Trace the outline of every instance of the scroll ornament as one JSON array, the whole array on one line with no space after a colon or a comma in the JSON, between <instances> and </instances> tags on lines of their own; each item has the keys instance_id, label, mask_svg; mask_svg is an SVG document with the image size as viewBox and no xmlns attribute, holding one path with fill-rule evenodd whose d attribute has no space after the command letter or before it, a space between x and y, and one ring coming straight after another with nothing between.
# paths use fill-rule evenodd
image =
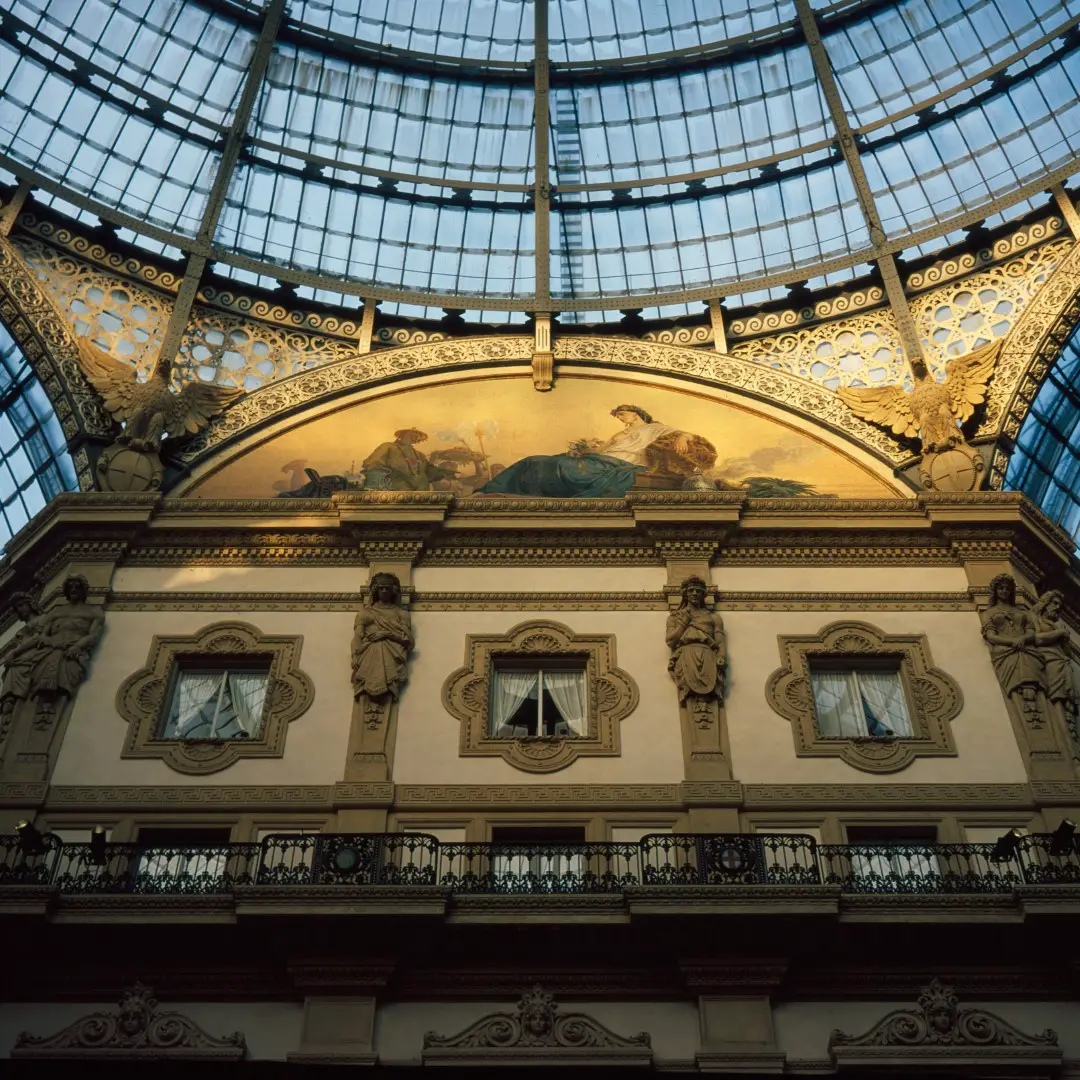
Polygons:
<instances>
[{"instance_id":1,"label":"scroll ornament","mask_svg":"<svg viewBox=\"0 0 1080 1080\"><path fill-rule=\"evenodd\" d=\"M996 1015L980 1009L960 1009L954 990L935 979L919 995L916 1009L892 1011L862 1036L849 1035L834 1029L829 1040L830 1052L837 1048L904 1047L1031 1047L1052 1049L1058 1046L1057 1034L1048 1028L1038 1035L1027 1035Z\"/></svg>"},{"instance_id":2,"label":"scroll ornament","mask_svg":"<svg viewBox=\"0 0 1080 1080\"><path fill-rule=\"evenodd\" d=\"M520 997L516 1013L494 1013L482 1018L456 1035L444 1036L431 1032L424 1034L423 1049L499 1049L503 1050L552 1049L630 1049L647 1050L651 1045L650 1034L643 1032L627 1038L619 1036L583 1013L560 1013L551 994L538 983Z\"/></svg>"},{"instance_id":3,"label":"scroll ornament","mask_svg":"<svg viewBox=\"0 0 1080 1080\"><path fill-rule=\"evenodd\" d=\"M35 1036L25 1031L17 1037L11 1057L67 1058L78 1057L128 1057L154 1059L192 1059L241 1060L247 1055L244 1035L238 1031L219 1039L209 1035L191 1020L176 1011L159 1011L152 989L139 982L121 992L118 1012L93 1012L51 1036Z\"/></svg>"}]
</instances>

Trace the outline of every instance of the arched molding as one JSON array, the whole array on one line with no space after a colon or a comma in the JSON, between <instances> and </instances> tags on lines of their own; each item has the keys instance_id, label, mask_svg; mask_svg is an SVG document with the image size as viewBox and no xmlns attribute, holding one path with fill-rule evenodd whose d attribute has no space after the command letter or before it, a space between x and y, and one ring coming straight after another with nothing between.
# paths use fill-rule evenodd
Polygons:
<instances>
[{"instance_id":1,"label":"arched molding","mask_svg":"<svg viewBox=\"0 0 1080 1080\"><path fill-rule=\"evenodd\" d=\"M248 393L185 447L180 457L191 468L259 429L301 411L308 413L359 389L420 376L467 369L519 367L530 370L533 339L516 334L443 340L379 351L318 367ZM910 456L891 436L853 415L832 391L794 375L712 351L625 338L566 335L555 343L556 363L618 371L645 371L753 398L807 420L812 426L828 429L893 469Z\"/></svg>"},{"instance_id":2,"label":"arched molding","mask_svg":"<svg viewBox=\"0 0 1080 1080\"><path fill-rule=\"evenodd\" d=\"M115 426L98 397L86 381L78 364L76 342L69 325L33 277L8 239L0 236L0 317L22 350L50 401L70 446L80 434L109 437ZM96 486L86 450L75 449L73 456L81 490L92 490Z\"/></svg>"},{"instance_id":3,"label":"arched molding","mask_svg":"<svg viewBox=\"0 0 1080 1080\"><path fill-rule=\"evenodd\" d=\"M1005 339L989 389L985 415L975 437L997 438L991 465L990 486L999 489L1003 487L1006 469L1016 438L1042 383L1080 320L1080 243L1076 243L1024 311L1017 324Z\"/></svg>"}]
</instances>

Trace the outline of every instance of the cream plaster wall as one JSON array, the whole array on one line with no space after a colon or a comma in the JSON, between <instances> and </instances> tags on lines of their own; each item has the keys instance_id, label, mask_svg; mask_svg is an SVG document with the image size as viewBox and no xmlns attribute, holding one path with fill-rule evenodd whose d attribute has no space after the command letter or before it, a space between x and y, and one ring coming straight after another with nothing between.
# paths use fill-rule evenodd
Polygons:
<instances>
[{"instance_id":1,"label":"cream plaster wall","mask_svg":"<svg viewBox=\"0 0 1080 1080\"><path fill-rule=\"evenodd\" d=\"M413 573L413 584L418 592L463 592L467 591L496 592L604 592L660 591L666 583L666 569L661 566L599 566L555 567L531 566L508 567L417 567Z\"/></svg>"},{"instance_id":2,"label":"cream plaster wall","mask_svg":"<svg viewBox=\"0 0 1080 1080\"><path fill-rule=\"evenodd\" d=\"M745 783L1001 783L1026 781L1025 769L975 612L870 611L852 612L724 611L730 665L726 706L734 776ZM920 758L898 773L880 774L865 773L835 758L796 758L790 722L771 710L763 691L769 675L781 665L778 635L816 634L825 626L842 620L868 623L887 633L926 634L932 661L960 684L965 706L951 725L958 757Z\"/></svg>"},{"instance_id":3,"label":"cream plaster wall","mask_svg":"<svg viewBox=\"0 0 1080 1080\"><path fill-rule=\"evenodd\" d=\"M773 1015L777 1046L791 1059L826 1060L828 1040L831 1030L838 1029L850 1034L863 1034L893 1009L914 1009L914 1001L892 1002L795 1002L775 1005ZM1080 1003L1059 1001L1037 1002L976 1002L960 999L960 1008L982 1008L1011 1023L1026 1034L1039 1034L1048 1027L1056 1031L1066 1059L1080 1060Z\"/></svg>"},{"instance_id":4,"label":"cream plaster wall","mask_svg":"<svg viewBox=\"0 0 1080 1080\"><path fill-rule=\"evenodd\" d=\"M887 593L926 592L966 592L968 587L967 575L962 567L889 567L885 566L811 567L715 566L712 570L712 580L721 592L732 591L821 592L883 592Z\"/></svg>"},{"instance_id":5,"label":"cream plaster wall","mask_svg":"<svg viewBox=\"0 0 1080 1080\"><path fill-rule=\"evenodd\" d=\"M219 1038L238 1030L245 1036L250 1060L285 1060L285 1054L300 1046L303 1017L303 1003L281 1002L168 1002L160 1004L161 1010L179 1012L203 1028L208 1035ZM8 1058L19 1032L28 1031L37 1036L52 1035L92 1012L117 1013L116 1002L84 1003L21 1003L0 1005L0 1057ZM94 1071L92 1059L73 1066L71 1073ZM57 1075L63 1075L67 1072L61 1063L57 1063Z\"/></svg>"},{"instance_id":6,"label":"cream plaster wall","mask_svg":"<svg viewBox=\"0 0 1080 1080\"><path fill-rule=\"evenodd\" d=\"M212 565L184 567L121 567L114 574L112 588L115 593L168 591L205 593L230 592L273 592L360 593L366 586L369 574L366 567L323 567L279 566L255 567Z\"/></svg>"},{"instance_id":7,"label":"cream plaster wall","mask_svg":"<svg viewBox=\"0 0 1080 1080\"><path fill-rule=\"evenodd\" d=\"M556 1000L560 1013L583 1012L620 1036L629 1037L644 1031L649 1032L656 1062L691 1062L700 1045L697 1005L689 1002L573 1002ZM390 1003L380 1006L375 1019L374 1046L383 1065L420 1065L423 1033L431 1030L443 1035L455 1034L485 1016L497 1012L516 1012L516 1003L503 1000L498 1002Z\"/></svg>"},{"instance_id":8,"label":"cream plaster wall","mask_svg":"<svg viewBox=\"0 0 1080 1080\"><path fill-rule=\"evenodd\" d=\"M52 780L56 784L121 784L142 785L331 784L343 778L352 705L350 658L353 616L351 612L246 612L237 616L208 612L112 612L108 614L105 631L92 663L90 675L77 697ZM266 634L298 634L304 636L298 663L316 685L312 708L289 725L284 758L243 759L225 770L206 776L191 776L174 771L161 761L150 759L123 760L120 756L127 734L127 725L115 708L116 693L123 680L146 663L153 634L190 634L214 623L239 620L253 625Z\"/></svg>"},{"instance_id":9,"label":"cream plaster wall","mask_svg":"<svg viewBox=\"0 0 1080 1080\"><path fill-rule=\"evenodd\" d=\"M401 783L477 784L679 782L684 773L675 691L666 669L668 653L664 640L665 612L566 611L562 612L462 612L415 612L412 618L417 640L409 684L400 704L394 780ZM442 706L442 685L449 674L464 664L467 633L504 633L519 623L540 619L558 622L581 634L607 633L616 634L616 663L634 677L641 695L638 708L621 722L621 757L583 757L558 773L536 774L520 771L498 757L459 757L460 723Z\"/></svg>"}]
</instances>

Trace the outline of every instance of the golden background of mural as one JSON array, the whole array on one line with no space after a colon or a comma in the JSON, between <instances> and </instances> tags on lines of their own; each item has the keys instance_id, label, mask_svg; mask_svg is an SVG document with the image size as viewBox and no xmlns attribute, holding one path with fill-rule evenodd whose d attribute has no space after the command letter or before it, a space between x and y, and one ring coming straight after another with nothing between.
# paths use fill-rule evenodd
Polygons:
<instances>
[{"instance_id":1,"label":"golden background of mural","mask_svg":"<svg viewBox=\"0 0 1080 1080\"><path fill-rule=\"evenodd\" d=\"M562 376L554 393L537 395L528 379L514 376L469 380L388 392L293 426L221 465L190 492L197 497L323 497L344 489L447 490L460 495L479 494L618 497L628 490L747 486L757 496L832 495L847 498L888 498L898 492L855 460L821 440L746 407L690 392L607 379ZM635 411L612 415L619 405L634 405Z\"/></svg>"}]
</instances>

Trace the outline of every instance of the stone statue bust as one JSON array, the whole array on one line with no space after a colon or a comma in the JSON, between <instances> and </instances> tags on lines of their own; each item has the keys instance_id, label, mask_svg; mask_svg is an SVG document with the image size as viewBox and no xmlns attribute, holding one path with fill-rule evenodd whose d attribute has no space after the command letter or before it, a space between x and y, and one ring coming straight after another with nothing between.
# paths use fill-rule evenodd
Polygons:
<instances>
[{"instance_id":1,"label":"stone statue bust","mask_svg":"<svg viewBox=\"0 0 1080 1080\"><path fill-rule=\"evenodd\" d=\"M668 669L677 687L680 705L688 703L688 698L703 701L723 698L727 660L722 618L706 607L707 584L696 575L682 582L682 600L678 609L668 617L666 628L666 642L671 652Z\"/></svg>"},{"instance_id":2,"label":"stone statue bust","mask_svg":"<svg viewBox=\"0 0 1080 1080\"><path fill-rule=\"evenodd\" d=\"M370 581L368 601L355 618L352 648L352 680L354 695L357 699L365 698L381 707L389 701L396 701L407 678L407 663L414 644L410 616L401 603L401 586L397 577L390 573L376 573Z\"/></svg>"},{"instance_id":3,"label":"stone statue bust","mask_svg":"<svg viewBox=\"0 0 1080 1080\"><path fill-rule=\"evenodd\" d=\"M1050 590L1042 595L1030 613L1035 631L1035 644L1044 665L1045 675L1046 695L1050 702L1060 707L1075 737L1078 697L1069 645L1070 632L1061 616L1063 596L1058 590Z\"/></svg>"},{"instance_id":4,"label":"stone statue bust","mask_svg":"<svg viewBox=\"0 0 1080 1080\"><path fill-rule=\"evenodd\" d=\"M10 729L15 708L22 701L28 699L30 691L30 677L34 664L32 651L40 629L40 611L30 594L18 591L11 597L11 606L15 615L23 624L8 641L0 654L0 664L4 667L3 677L0 683L0 744L5 740Z\"/></svg>"}]
</instances>

